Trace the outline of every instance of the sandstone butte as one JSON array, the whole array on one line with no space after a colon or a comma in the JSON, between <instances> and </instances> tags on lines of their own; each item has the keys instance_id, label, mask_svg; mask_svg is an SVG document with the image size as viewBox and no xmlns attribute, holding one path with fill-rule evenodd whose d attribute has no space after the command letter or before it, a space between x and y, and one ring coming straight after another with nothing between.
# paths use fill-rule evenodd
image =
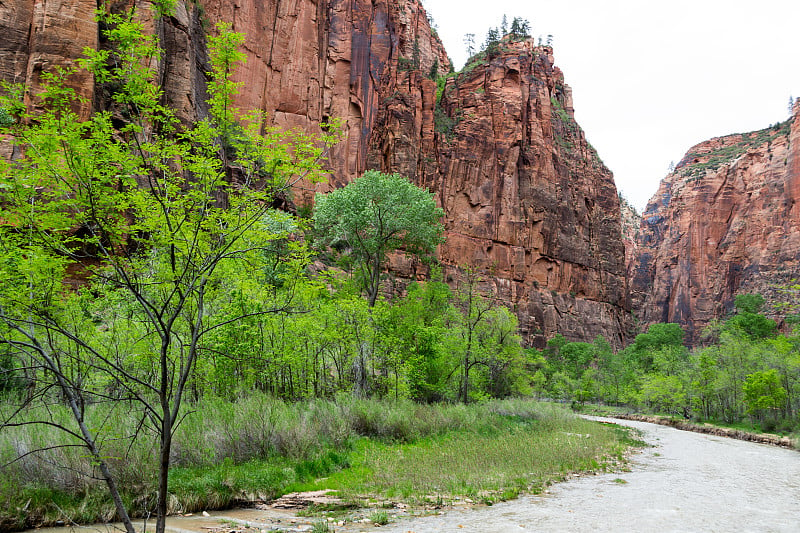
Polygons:
<instances>
[{"instance_id":1,"label":"sandstone butte","mask_svg":"<svg viewBox=\"0 0 800 533\"><path fill-rule=\"evenodd\" d=\"M158 23L149 18L146 1L112 1L116 8L136 5L148 28L162 36L166 52L160 67L166 80L167 99L187 121L202 112L207 54L204 31L218 21L230 22L234 30L246 34L247 64L236 73L243 86L237 105L266 111L276 125L314 131L333 116L345 120L344 138L330 155L331 182L316 189L342 185L370 168L400 173L432 191L445 211L446 241L437 253L449 282L456 283L464 266L484 272L484 287L517 313L526 343L539 346L558 332L570 339L589 341L601 334L619 348L631 331L624 244L620 224L620 204L611 172L605 167L573 118L571 92L548 47L534 45L533 41L506 42L499 54L448 80L439 104L430 71L437 65L439 74L448 73L451 64L419 0L219 0L179 1L175 15ZM0 80L26 84L28 104L35 105L41 72L76 60L84 46L103 46L93 16L96 0L6 0L0 4L4 30L0 35ZM73 79L76 89L91 102L80 113L109 105L106 93L85 75ZM390 265L399 280L425 276L423 267L398 254ZM293 196L296 203L308 203L314 190L298 189Z\"/></svg>"},{"instance_id":2,"label":"sandstone butte","mask_svg":"<svg viewBox=\"0 0 800 533\"><path fill-rule=\"evenodd\" d=\"M675 322L682 325L693 343L701 339L703 330L713 320L723 318L732 311L735 294L758 293L764 295L775 319L782 320L774 305L788 299L784 289L800 276L800 113L800 103L796 103L788 121L760 131L715 138L692 147L671 173L665 177L642 215L641 227L630 267L632 301L644 325L659 322Z\"/></svg>"}]
</instances>

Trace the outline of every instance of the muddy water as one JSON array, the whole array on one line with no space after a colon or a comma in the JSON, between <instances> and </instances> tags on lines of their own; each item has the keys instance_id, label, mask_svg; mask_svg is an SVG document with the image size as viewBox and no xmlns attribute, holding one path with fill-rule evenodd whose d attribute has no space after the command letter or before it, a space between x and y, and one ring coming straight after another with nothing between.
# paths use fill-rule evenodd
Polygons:
<instances>
[{"instance_id":1,"label":"muddy water","mask_svg":"<svg viewBox=\"0 0 800 533\"><path fill-rule=\"evenodd\" d=\"M654 445L633 458L630 472L584 477L551 487L548 495L537 497L525 497L491 507L462 511L398 522L380 528L380 532L522 532L526 531L611 532L729 532L800 532L800 452L689 432L640 422L613 421L641 429L647 441Z\"/></svg>"},{"instance_id":2,"label":"muddy water","mask_svg":"<svg viewBox=\"0 0 800 533\"><path fill-rule=\"evenodd\" d=\"M645 440L654 445L633 457L630 471L577 478L554 486L545 495L524 497L490 507L451 510L438 515L420 517L396 516L388 526L377 527L369 524L349 524L345 527L335 526L335 531L344 533L369 531L385 533L469 532L494 533L535 531L556 532L800 532L800 453L780 448L688 432L642 422L613 420L618 423L642 429ZM218 512L208 516L177 517L169 519L168 532L182 533L246 531L258 533L279 529L283 531L311 531L313 520L294 516L286 511L248 509ZM80 532L110 531L97 526L75 529ZM57 528L37 533L65 533L68 528Z\"/></svg>"}]
</instances>

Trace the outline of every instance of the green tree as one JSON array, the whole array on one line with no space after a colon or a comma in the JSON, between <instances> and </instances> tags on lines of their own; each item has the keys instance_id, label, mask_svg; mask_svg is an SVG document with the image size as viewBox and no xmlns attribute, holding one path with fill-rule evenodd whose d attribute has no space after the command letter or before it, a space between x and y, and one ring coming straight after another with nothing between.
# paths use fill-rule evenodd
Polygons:
<instances>
[{"instance_id":1,"label":"green tree","mask_svg":"<svg viewBox=\"0 0 800 533\"><path fill-rule=\"evenodd\" d=\"M759 371L747 376L743 385L744 401L747 406L747 412L752 415L758 412L762 420L765 413L783 408L787 398L787 391L781 386L779 373L774 369L770 369L763 371Z\"/></svg>"},{"instance_id":2,"label":"green tree","mask_svg":"<svg viewBox=\"0 0 800 533\"><path fill-rule=\"evenodd\" d=\"M514 17L511 24L510 31L511 37L517 39L524 39L530 37L530 22L527 20L520 17Z\"/></svg>"},{"instance_id":3,"label":"green tree","mask_svg":"<svg viewBox=\"0 0 800 533\"><path fill-rule=\"evenodd\" d=\"M516 332L518 324L516 316L506 308L498 305L496 301L483 295L479 288L481 277L474 269L466 268L455 292L455 305L458 310L449 326L450 351L458 357L453 370L460 369L461 378L459 398L463 402L468 404L471 392L485 395L498 394L502 396L510 394L514 388L513 383L524 363L519 337ZM478 365L488 373L483 378L484 389L480 391L474 391L471 382L473 369Z\"/></svg>"},{"instance_id":4,"label":"green tree","mask_svg":"<svg viewBox=\"0 0 800 533\"><path fill-rule=\"evenodd\" d=\"M346 186L326 194L318 194L315 199L314 225L322 244L342 248L355 259L360 276L370 307L374 306L378 296L381 274L389 253L399 249L418 256L425 256L432 253L440 242L443 229L440 219L443 215L442 209L436 207L432 193L415 186L402 176L370 170Z\"/></svg>"},{"instance_id":5,"label":"green tree","mask_svg":"<svg viewBox=\"0 0 800 533\"><path fill-rule=\"evenodd\" d=\"M631 354L641 370L646 373L653 369L655 352L663 348L673 347L677 349L683 346L684 331L678 324L672 323L659 323L650 325L646 333L643 333L636 336L634 342L629 348Z\"/></svg>"},{"instance_id":6,"label":"green tree","mask_svg":"<svg viewBox=\"0 0 800 533\"><path fill-rule=\"evenodd\" d=\"M450 303L451 293L449 287L434 276L433 280L422 283L414 283L410 285L406 296L395 303L388 311L383 322L379 326L390 340L392 348L392 370L395 375L395 396L400 395L403 379L408 396L417 401L431 402L444 400L446 396L446 380L449 368L448 359L443 340L447 334L445 323L454 310Z\"/></svg>"},{"instance_id":7,"label":"green tree","mask_svg":"<svg viewBox=\"0 0 800 533\"><path fill-rule=\"evenodd\" d=\"M247 315L270 313L275 309L248 310L219 317L209 305L230 270L245 271L287 233L275 230L276 215L269 208L273 195L300 178L320 179L323 175L318 163L325 142L269 128L258 114L242 115L231 104L236 86L228 78L234 65L244 57L238 50L243 38L222 25L210 44L213 70L210 74L210 116L191 124L184 124L165 105L157 67L164 55L156 36L148 36L132 14L101 15L105 35L113 50L89 51L83 64L99 83L113 88L113 107L130 121L116 129L112 112L98 112L84 122L70 108L76 97L64 82L71 72L64 69L44 74L43 111L28 115L11 90L0 102L17 119L0 132L11 134L22 156L0 168L0 198L5 226L0 234L0 340L41 384L25 401L52 401L54 396L69 405L76 426L58 426L81 441L101 473L128 533L135 533L100 443L119 428L87 426L84 405L98 401L110 402L121 409L138 409L143 427L157 440L156 532L164 532L168 498L168 478L173 435L184 414L183 399L201 355L203 340L212 332L227 327ZM228 179L226 162L238 168L236 182ZM168 13L170 2L158 2L158 15ZM76 279L85 279L83 290L69 290ZM6 425L30 423L11 419Z\"/></svg>"},{"instance_id":8,"label":"green tree","mask_svg":"<svg viewBox=\"0 0 800 533\"><path fill-rule=\"evenodd\" d=\"M743 311L736 314L727 321L722 329L739 335L743 335L751 339L765 339L775 336L777 329L777 325L775 321L757 313Z\"/></svg>"},{"instance_id":9,"label":"green tree","mask_svg":"<svg viewBox=\"0 0 800 533\"><path fill-rule=\"evenodd\" d=\"M765 303L764 297L759 294L751 294L738 294L734 300L734 307L740 312L755 313L759 313Z\"/></svg>"},{"instance_id":10,"label":"green tree","mask_svg":"<svg viewBox=\"0 0 800 533\"><path fill-rule=\"evenodd\" d=\"M490 58L498 54L500 50L500 44L502 36L500 34L498 28L490 28L487 32L486 40L484 44L484 49L488 57Z\"/></svg>"},{"instance_id":11,"label":"green tree","mask_svg":"<svg viewBox=\"0 0 800 533\"><path fill-rule=\"evenodd\" d=\"M777 324L772 320L759 313L765 304L764 298L758 294L740 294L735 297L734 304L738 312L734 316L727 320L723 327L723 331L728 331L738 335L743 335L751 339L762 339L773 337L777 331Z\"/></svg>"},{"instance_id":12,"label":"green tree","mask_svg":"<svg viewBox=\"0 0 800 533\"><path fill-rule=\"evenodd\" d=\"M642 399L647 405L656 410L671 413L678 413L687 404L687 397L683 383L677 376L665 376L658 374L652 374L645 377L642 386Z\"/></svg>"},{"instance_id":13,"label":"green tree","mask_svg":"<svg viewBox=\"0 0 800 533\"><path fill-rule=\"evenodd\" d=\"M564 345L560 350L561 357L564 365L564 369L572 379L579 379L584 372L595 359L595 346L589 343L581 342L572 342Z\"/></svg>"},{"instance_id":14,"label":"green tree","mask_svg":"<svg viewBox=\"0 0 800 533\"><path fill-rule=\"evenodd\" d=\"M14 124L14 120L8 113L5 108L0 107L0 127L6 127L10 126Z\"/></svg>"}]
</instances>

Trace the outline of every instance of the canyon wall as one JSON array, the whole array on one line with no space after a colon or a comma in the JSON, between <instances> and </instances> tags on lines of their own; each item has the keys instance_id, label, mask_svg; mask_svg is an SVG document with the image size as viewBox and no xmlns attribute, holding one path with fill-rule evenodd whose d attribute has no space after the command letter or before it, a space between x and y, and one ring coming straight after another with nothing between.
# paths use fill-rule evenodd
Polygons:
<instances>
[{"instance_id":1,"label":"canyon wall","mask_svg":"<svg viewBox=\"0 0 800 533\"><path fill-rule=\"evenodd\" d=\"M560 70L553 65L552 48L533 45L533 40L506 44L497 56L448 81L440 104L449 119L437 137L436 172L424 175L419 181L439 194L446 216L446 241L439 254L442 262L449 265L466 264L490 272L487 282L504 301L512 304L520 319L521 331L530 343L540 344L558 332L570 339L590 341L599 334L620 347L628 330L627 294L619 201L613 179L573 118L571 92Z\"/></svg>"},{"instance_id":2,"label":"canyon wall","mask_svg":"<svg viewBox=\"0 0 800 533\"><path fill-rule=\"evenodd\" d=\"M603 334L614 346L622 346L630 326L619 201L613 179L573 119L571 92L548 47L534 46L533 40L504 41L497 55L473 64L458 75L448 78L439 103L435 78L450 71L450 61L418 0L206 0L179 2L173 16L155 22L144 0L113 1L112 10L136 6L138 15L161 39L167 52L160 64L168 102L187 121L202 115L208 62L204 36L220 20L246 35L247 63L235 73L242 87L237 106L265 110L276 125L314 132L333 117L344 120L343 138L329 156L330 183L295 190L295 202L308 203L314 192L340 186L370 168L400 173L433 191L445 212L446 239L438 254L448 280L456 281L463 266L481 270L485 288L516 311L526 343L538 345L559 332L571 340L587 340ZM10 21L8 30L0 38L0 80L26 84L28 98L34 106L40 72L75 61L84 46L104 46L93 16L94 0L9 0L0 4L0 19ZM108 94L83 75L71 79L78 92L87 98L82 114L108 105ZM399 255L391 260L394 273L407 278L425 275L422 266Z\"/></svg>"},{"instance_id":3,"label":"canyon wall","mask_svg":"<svg viewBox=\"0 0 800 533\"><path fill-rule=\"evenodd\" d=\"M690 342L697 342L701 337L703 328L713 320L723 318L732 311L734 297L740 293L759 293L766 297L775 319L781 319L774 305L787 297L780 289L800 276L800 105L795 105L792 119L761 131L715 138L694 146L663 181L643 214L631 280L633 306L644 325L656 322L677 322L686 329Z\"/></svg>"}]
</instances>

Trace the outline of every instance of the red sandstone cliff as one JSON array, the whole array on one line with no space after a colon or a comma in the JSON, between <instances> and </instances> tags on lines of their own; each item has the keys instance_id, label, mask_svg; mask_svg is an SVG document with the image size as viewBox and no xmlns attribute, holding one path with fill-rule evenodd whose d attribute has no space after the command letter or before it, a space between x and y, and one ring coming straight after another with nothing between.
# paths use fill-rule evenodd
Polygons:
<instances>
[{"instance_id":1,"label":"red sandstone cliff","mask_svg":"<svg viewBox=\"0 0 800 533\"><path fill-rule=\"evenodd\" d=\"M772 304L782 296L776 288L800 276L800 105L795 105L793 119L762 131L716 138L699 144L689 150L673 172L665 178L643 214L641 232L638 242L638 256L631 281L634 306L643 324L673 321L684 326L692 341L697 341L704 327L712 320L722 318L732 309L734 295L741 293L761 293Z\"/></svg>"},{"instance_id":2,"label":"red sandstone cliff","mask_svg":"<svg viewBox=\"0 0 800 533\"><path fill-rule=\"evenodd\" d=\"M505 43L502 52L487 62L477 63L465 73L448 80L440 105L439 130L431 141L423 126L422 160L408 162L398 157L411 135L384 135L377 152L395 167L438 194L446 217L446 241L440 250L440 260L451 267L469 265L488 272L487 285L518 313L522 333L530 343L539 343L559 332L573 340L589 340L601 334L616 345L622 344L627 327L624 251L621 235L619 202L613 179L572 117L571 93L560 70L554 66L551 48L534 46L532 41ZM403 132L403 114L394 113L387 118L385 132Z\"/></svg>"},{"instance_id":3,"label":"red sandstone cliff","mask_svg":"<svg viewBox=\"0 0 800 533\"><path fill-rule=\"evenodd\" d=\"M572 117L571 94L547 47L534 47L532 42L506 43L499 55L449 80L437 112L436 83L427 77L434 65L446 73L450 63L418 0L206 0L179 2L174 16L155 24L149 17L144 0L122 0L112 3L116 9L136 4L151 31L158 32L167 50L161 66L168 101L187 120L202 112L206 65L204 29L223 19L246 36L247 65L236 73L243 86L237 105L266 111L276 124L314 131L331 116L345 120L344 138L330 156L331 184L340 186L370 167L403 174L435 192L446 213L446 241L439 254L451 277L457 275L458 267L467 265L487 271L486 285L517 312L527 342L540 344L558 331L573 340L589 340L600 334L619 346L628 328L624 252L620 229L620 207L611 173L604 167ZM102 45L92 15L94 0L11 0L0 4L0 19L10 21L8 30L0 38L0 79L27 84L29 97L37 92L39 71L76 59L84 46ZM98 107L106 105L105 93L88 79L75 78L76 87ZM397 258L394 266L399 273L413 276L416 266ZM307 201L312 191L296 191L297 201Z\"/></svg>"}]
</instances>

